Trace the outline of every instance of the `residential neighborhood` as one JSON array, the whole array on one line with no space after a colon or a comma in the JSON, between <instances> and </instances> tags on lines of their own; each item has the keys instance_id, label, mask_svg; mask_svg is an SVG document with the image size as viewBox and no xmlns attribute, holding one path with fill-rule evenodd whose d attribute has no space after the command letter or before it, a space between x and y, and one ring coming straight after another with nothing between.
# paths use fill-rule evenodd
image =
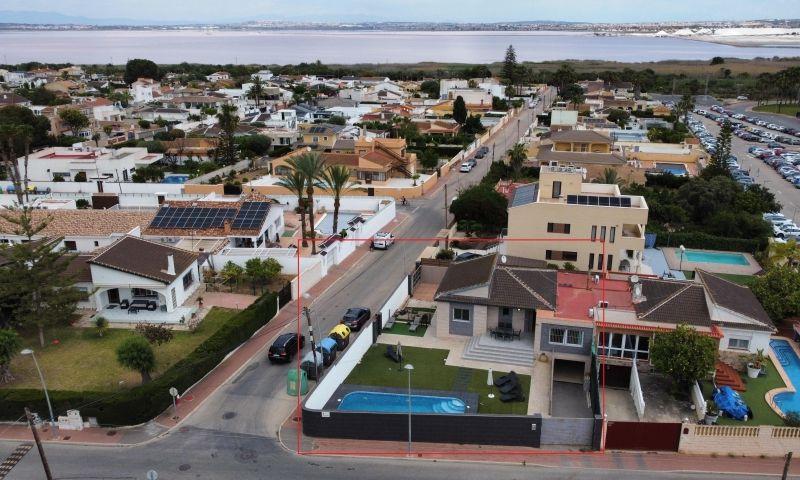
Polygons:
<instances>
[{"instance_id":1,"label":"residential neighborhood","mask_svg":"<svg viewBox=\"0 0 800 480\"><path fill-rule=\"evenodd\" d=\"M657 34L628 32L581 13L595 33L558 32L542 42L580 42L611 60L614 42L705 44L713 56L681 59L613 61L563 57L540 59L524 38L484 11L478 28L455 35L438 19L419 31L398 19L394 32L315 20L288 30L269 22L129 25L85 20L0 24L0 37L74 34L109 40L109 57L94 62L29 60L0 66L0 478L244 478L287 477L406 478L409 465L420 478L703 478L800 475L791 455L800 449L800 186L799 57L777 32L774 59L742 54L745 47L677 35L662 13ZM307 60L303 45L288 42L298 32L345 45L349 61ZM161 51L128 45L122 62L116 34L160 36ZM428 36L431 62L402 61L407 42ZM360 49L394 34L384 62L360 62ZM473 62L444 63L448 49L475 50ZM262 61L243 60L252 41L271 45ZM280 65L269 55L296 48L296 63ZM200 4L181 13L190 19L205 8ZM209 61L192 60L201 43ZM788 16L781 31L800 30ZM179 62L162 56L180 47ZM228 61L212 61L224 47ZM128 11L114 6L108 18ZM245 15L235 0L229 10Z\"/></svg>"}]
</instances>

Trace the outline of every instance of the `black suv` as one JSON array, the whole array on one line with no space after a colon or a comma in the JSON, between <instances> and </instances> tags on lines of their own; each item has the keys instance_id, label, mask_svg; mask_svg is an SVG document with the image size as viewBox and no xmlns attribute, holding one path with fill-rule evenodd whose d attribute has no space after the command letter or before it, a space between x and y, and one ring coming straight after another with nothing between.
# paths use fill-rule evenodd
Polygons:
<instances>
[{"instance_id":1,"label":"black suv","mask_svg":"<svg viewBox=\"0 0 800 480\"><path fill-rule=\"evenodd\" d=\"M303 348L305 341L305 337L300 334L298 348L298 335L295 333L288 333L278 336L270 348L269 347L268 358L272 363L280 362L285 363L291 361L292 357Z\"/></svg>"},{"instance_id":2,"label":"black suv","mask_svg":"<svg viewBox=\"0 0 800 480\"><path fill-rule=\"evenodd\" d=\"M345 313L342 319L341 323L347 326L352 330L360 330L364 324L368 321L371 315L370 309L363 307L355 307L353 308L349 308Z\"/></svg>"}]
</instances>

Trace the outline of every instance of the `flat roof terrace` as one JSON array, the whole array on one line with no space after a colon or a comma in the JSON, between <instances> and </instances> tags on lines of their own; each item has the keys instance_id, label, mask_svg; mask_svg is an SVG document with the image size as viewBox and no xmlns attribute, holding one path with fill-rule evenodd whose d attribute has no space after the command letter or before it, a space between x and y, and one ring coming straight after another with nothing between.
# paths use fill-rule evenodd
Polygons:
<instances>
[{"instance_id":1,"label":"flat roof terrace","mask_svg":"<svg viewBox=\"0 0 800 480\"><path fill-rule=\"evenodd\" d=\"M589 308L597 307L601 301L607 301L609 309L634 311L629 283L623 280L607 279L599 278L599 282L595 283L595 276L587 273L578 273L559 271L557 277L557 295L556 316L560 318L589 319Z\"/></svg>"}]
</instances>

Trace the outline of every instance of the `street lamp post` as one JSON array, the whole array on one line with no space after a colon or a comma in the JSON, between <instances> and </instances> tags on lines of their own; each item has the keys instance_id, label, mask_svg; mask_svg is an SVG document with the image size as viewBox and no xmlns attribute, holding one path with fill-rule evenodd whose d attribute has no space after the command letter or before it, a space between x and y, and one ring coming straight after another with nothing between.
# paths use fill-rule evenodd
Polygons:
<instances>
[{"instance_id":1,"label":"street lamp post","mask_svg":"<svg viewBox=\"0 0 800 480\"><path fill-rule=\"evenodd\" d=\"M23 355L30 355L32 358L40 378L46 400L48 406L51 424L51 429L55 429L55 422L53 410L43 374L36 359L33 349L25 349L20 352Z\"/></svg>"},{"instance_id":2,"label":"street lamp post","mask_svg":"<svg viewBox=\"0 0 800 480\"><path fill-rule=\"evenodd\" d=\"M410 458L412 447L411 433L412 425L412 413L411 390L411 374L414 368L412 364L407 364L403 367L407 370L408 376L408 443L407 454Z\"/></svg>"},{"instance_id":3,"label":"street lamp post","mask_svg":"<svg viewBox=\"0 0 800 480\"><path fill-rule=\"evenodd\" d=\"M685 249L684 245L680 245L679 248L681 252L680 256L679 269L680 270L682 271L682 263L686 249Z\"/></svg>"}]
</instances>

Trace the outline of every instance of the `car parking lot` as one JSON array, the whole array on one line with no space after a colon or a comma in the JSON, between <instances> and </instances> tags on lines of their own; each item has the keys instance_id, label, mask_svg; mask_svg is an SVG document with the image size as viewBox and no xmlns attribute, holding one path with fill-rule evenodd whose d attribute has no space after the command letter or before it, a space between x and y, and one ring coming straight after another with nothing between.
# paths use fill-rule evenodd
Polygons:
<instances>
[{"instance_id":1,"label":"car parking lot","mask_svg":"<svg viewBox=\"0 0 800 480\"><path fill-rule=\"evenodd\" d=\"M800 157L800 148L788 145L782 145L779 149L769 148L768 142L747 140L752 137L733 136L731 143L731 155L735 157L739 168L751 178L755 183L765 186L770 189L782 205L782 214L793 221L797 220L797 216L800 211L800 189L793 183L785 179L781 173L771 165L750 152L751 148L756 152L755 148L772 151L772 157L779 157L785 161L794 160L794 157ZM720 125L710 118L695 114L691 119L695 122L700 122L705 128L705 130L714 140L719 133ZM781 155L774 155L777 149ZM716 146L712 142L710 146ZM777 158L773 162L778 162Z\"/></svg>"}]
</instances>

